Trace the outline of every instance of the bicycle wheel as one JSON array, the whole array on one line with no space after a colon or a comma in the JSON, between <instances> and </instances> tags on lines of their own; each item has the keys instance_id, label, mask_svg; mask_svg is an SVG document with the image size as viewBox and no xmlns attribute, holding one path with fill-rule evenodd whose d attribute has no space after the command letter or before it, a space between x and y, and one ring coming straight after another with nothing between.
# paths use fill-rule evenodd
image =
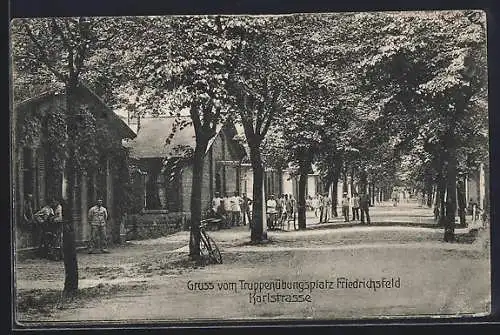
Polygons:
<instances>
[{"instance_id":1,"label":"bicycle wheel","mask_svg":"<svg viewBox=\"0 0 500 335\"><path fill-rule=\"evenodd\" d=\"M211 247L209 241L207 240L206 233L202 231L200 233L200 252L201 256L206 256L210 257L211 249Z\"/></svg>"},{"instance_id":2,"label":"bicycle wheel","mask_svg":"<svg viewBox=\"0 0 500 335\"><path fill-rule=\"evenodd\" d=\"M57 247L51 247L49 253L49 259L53 260L54 261L59 261L63 258L62 257L61 249Z\"/></svg>"},{"instance_id":3,"label":"bicycle wheel","mask_svg":"<svg viewBox=\"0 0 500 335\"><path fill-rule=\"evenodd\" d=\"M216 244L214 240L209 236L207 234L208 241L211 247L210 254L211 259L218 264L222 264L222 256L219 249Z\"/></svg>"}]
</instances>

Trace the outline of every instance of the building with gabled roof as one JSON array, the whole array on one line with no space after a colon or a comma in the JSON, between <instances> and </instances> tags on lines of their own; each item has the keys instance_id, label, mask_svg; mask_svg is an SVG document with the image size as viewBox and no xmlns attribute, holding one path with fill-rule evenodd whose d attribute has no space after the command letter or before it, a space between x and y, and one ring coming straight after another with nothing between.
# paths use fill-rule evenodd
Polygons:
<instances>
[{"instance_id":1,"label":"building with gabled roof","mask_svg":"<svg viewBox=\"0 0 500 335\"><path fill-rule=\"evenodd\" d=\"M142 188L143 213L151 212L162 213L183 212L189 215L192 183L192 168L190 160L190 153L194 150L196 141L194 128L189 117L160 116L142 118L136 139L129 141L126 145L129 149L131 161L140 173L135 176L136 187ZM234 139L236 131L232 123L219 127L216 135L210 142L205 155L204 166L204 175L202 189L202 208L207 209L215 192L230 194L241 191L240 187L241 163L246 154L243 147ZM173 132L176 122L182 122L185 126Z\"/></svg>"},{"instance_id":2,"label":"building with gabled roof","mask_svg":"<svg viewBox=\"0 0 500 335\"><path fill-rule=\"evenodd\" d=\"M13 106L14 120L12 126L12 135L11 142L12 146L11 159L14 163L12 167L14 205L13 210L15 221L14 229L16 234L16 248L27 248L36 247L37 233L32 225L26 222L23 218L26 208L25 201L27 194L31 194L33 198L32 202L33 210L36 211L53 199L63 199L63 211L66 203L70 198L66 192L66 186L70 177L75 181L73 212L64 214L66 218L71 218L74 222L76 242L83 245L89 238L90 229L87 220L87 212L90 206L94 205L97 198L102 198L110 216L107 229L110 240L119 241L122 210L118 204L117 194L121 192L121 181L112 169L117 166L127 167L126 161L117 161L117 157L108 152L98 152L99 160L99 167L97 171L89 172L70 171L67 167L61 173L56 173L49 163L52 152L47 140L50 130L48 122L48 116L51 110L59 108L65 109L67 101L64 90L52 90L23 101ZM126 157L126 150L122 145L123 139L133 139L136 135L120 117L98 96L84 84L80 84L76 91L76 95L82 107L91 111L99 126L97 131L106 131L107 140L115 145L113 147L123 151L121 157ZM23 130L30 127L26 124L35 113L40 123L40 132L35 134L32 143L27 144L22 140Z\"/></svg>"}]
</instances>

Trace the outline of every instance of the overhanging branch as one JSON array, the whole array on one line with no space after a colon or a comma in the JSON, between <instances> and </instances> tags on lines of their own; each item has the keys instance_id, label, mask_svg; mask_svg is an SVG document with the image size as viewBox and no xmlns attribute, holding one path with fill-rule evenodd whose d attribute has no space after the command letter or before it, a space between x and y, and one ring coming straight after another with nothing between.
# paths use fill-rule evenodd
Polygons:
<instances>
[{"instance_id":1,"label":"overhanging branch","mask_svg":"<svg viewBox=\"0 0 500 335\"><path fill-rule=\"evenodd\" d=\"M58 79L65 83L68 81L68 77L54 68L54 66L49 62L48 57L45 52L44 49L34 35L26 22L23 22L24 27L27 34L30 39L34 44L38 50L40 54L38 58L38 62L39 61L45 65Z\"/></svg>"}]
</instances>

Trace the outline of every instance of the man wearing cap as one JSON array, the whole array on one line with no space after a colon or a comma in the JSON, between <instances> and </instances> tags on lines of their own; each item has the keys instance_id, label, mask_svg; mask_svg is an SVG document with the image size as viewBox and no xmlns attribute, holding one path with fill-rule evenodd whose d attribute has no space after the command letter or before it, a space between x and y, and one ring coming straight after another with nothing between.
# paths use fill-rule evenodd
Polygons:
<instances>
[{"instance_id":1,"label":"man wearing cap","mask_svg":"<svg viewBox=\"0 0 500 335\"><path fill-rule=\"evenodd\" d=\"M108 213L105 207L102 205L103 201L99 198L96 205L90 208L88 214L88 220L91 226L91 239L89 249L89 253L93 253L96 248L104 253L108 253L106 239L106 222L108 218Z\"/></svg>"}]
</instances>

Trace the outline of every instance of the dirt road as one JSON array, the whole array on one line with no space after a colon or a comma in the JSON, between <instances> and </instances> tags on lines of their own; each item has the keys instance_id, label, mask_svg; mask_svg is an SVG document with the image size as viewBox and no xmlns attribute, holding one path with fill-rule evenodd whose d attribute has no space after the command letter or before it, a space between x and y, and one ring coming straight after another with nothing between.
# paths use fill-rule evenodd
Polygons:
<instances>
[{"instance_id":1,"label":"dirt road","mask_svg":"<svg viewBox=\"0 0 500 335\"><path fill-rule=\"evenodd\" d=\"M449 314L449 315L488 312L490 286L489 279L489 259L485 249L478 244L449 244L433 240L434 232L411 229L372 228L372 239L367 244L365 236L362 243L327 243L341 236L347 239L360 236L355 231L325 230L322 235L324 243L306 247L299 245L309 239L318 241L316 234L311 232L305 236L297 235L293 241L277 238L268 246L252 246L240 245L234 240L223 240L224 232L212 233L223 246L224 264L197 268L174 269L167 273L162 266L166 261L163 257L151 258L147 265L146 276L134 276L111 279L104 277L103 282L147 282L147 290L119 292L111 297L95 300L77 308L56 311L44 320L76 321L131 320L239 319L248 318L307 318L320 319L410 315ZM267 293L274 294L309 294L311 302L259 302L241 281L267 283L277 280L292 282L334 281L332 288L315 289L309 292L298 289L276 290L264 288L258 295L267 297ZM366 288L344 287L338 281L343 277L350 281L384 280L399 279L400 287L373 289ZM400 242L380 242L391 238ZM178 249L172 256L183 252ZM219 289L218 284L226 285ZM160 241L155 245L160 248Z\"/></svg>"},{"instance_id":2,"label":"dirt road","mask_svg":"<svg viewBox=\"0 0 500 335\"><path fill-rule=\"evenodd\" d=\"M240 227L210 233L220 246L225 264L196 267L186 261L188 232L183 232L153 240L137 241L113 249L109 255L79 255L80 287L84 290L97 288L92 299L80 300L59 310L51 306L40 313L35 310L24 311L18 315L20 321L77 322L170 320L207 319L227 320L248 319L331 319L429 315L442 314L451 315L489 312L490 288L488 236L485 230L475 242L462 238L460 243L442 243L442 229L413 226L374 225L334 226L340 223L334 221L327 225L309 225L311 229L303 231L269 231L270 243L263 245L248 245L248 227ZM17 264L17 287L20 297L37 289L36 294L61 290L64 272L61 263L38 260L25 260ZM392 218L398 218L402 209L381 208L382 218L392 213ZM413 209L419 225L429 210ZM467 230L456 230L460 238ZM256 292L251 285L261 285Z\"/></svg>"}]
</instances>

